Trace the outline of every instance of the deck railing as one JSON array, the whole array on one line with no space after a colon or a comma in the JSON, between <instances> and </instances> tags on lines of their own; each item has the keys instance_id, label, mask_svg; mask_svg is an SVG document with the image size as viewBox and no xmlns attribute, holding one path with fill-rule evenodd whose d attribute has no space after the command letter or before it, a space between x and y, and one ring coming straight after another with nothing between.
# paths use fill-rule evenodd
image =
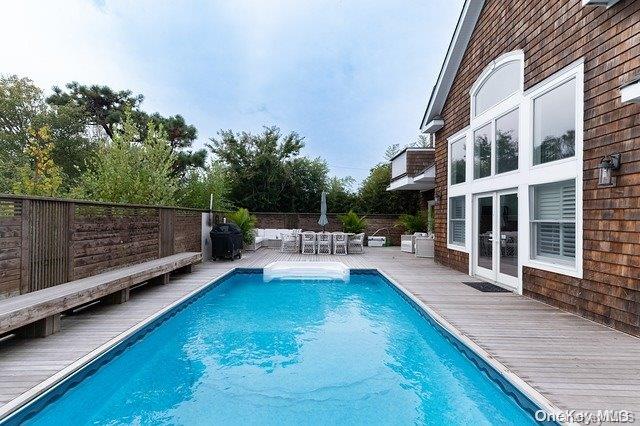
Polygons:
<instances>
[{"instance_id":1,"label":"deck railing","mask_svg":"<svg viewBox=\"0 0 640 426\"><path fill-rule=\"evenodd\" d=\"M131 205L73 200L9 195L0 195L0 299L30 292L93 275L123 266L150 260L180 252L201 250L201 210L159 206Z\"/></svg>"}]
</instances>

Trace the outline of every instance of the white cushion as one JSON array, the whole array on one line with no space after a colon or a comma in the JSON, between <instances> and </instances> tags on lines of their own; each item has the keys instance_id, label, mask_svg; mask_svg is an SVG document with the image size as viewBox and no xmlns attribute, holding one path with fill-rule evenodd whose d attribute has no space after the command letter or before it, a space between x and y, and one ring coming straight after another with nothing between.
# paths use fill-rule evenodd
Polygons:
<instances>
[{"instance_id":1,"label":"white cushion","mask_svg":"<svg viewBox=\"0 0 640 426\"><path fill-rule=\"evenodd\" d=\"M413 245L412 241L408 241L406 240L401 242L401 251L406 252L412 253L413 251Z\"/></svg>"}]
</instances>

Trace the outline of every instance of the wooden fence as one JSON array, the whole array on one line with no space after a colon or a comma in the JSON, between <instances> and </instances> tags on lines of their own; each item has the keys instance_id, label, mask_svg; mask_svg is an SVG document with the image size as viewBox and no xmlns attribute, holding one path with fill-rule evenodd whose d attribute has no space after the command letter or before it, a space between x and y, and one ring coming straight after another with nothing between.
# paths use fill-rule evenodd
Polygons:
<instances>
[{"instance_id":1,"label":"wooden fence","mask_svg":"<svg viewBox=\"0 0 640 426\"><path fill-rule=\"evenodd\" d=\"M126 205L43 198L0 195L0 299L30 292L93 275L113 269L181 252L201 250L201 210L150 206Z\"/></svg>"}]
</instances>

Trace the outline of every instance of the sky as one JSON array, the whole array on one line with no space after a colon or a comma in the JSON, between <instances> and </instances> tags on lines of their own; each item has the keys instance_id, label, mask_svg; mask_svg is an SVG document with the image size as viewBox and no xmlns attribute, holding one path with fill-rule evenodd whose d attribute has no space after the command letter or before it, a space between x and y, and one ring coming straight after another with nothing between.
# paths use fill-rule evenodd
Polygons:
<instances>
[{"instance_id":1,"label":"sky","mask_svg":"<svg viewBox=\"0 0 640 426\"><path fill-rule=\"evenodd\" d=\"M294 130L306 138L305 155L325 158L333 175L364 179L372 166L384 160L384 150L393 143L407 144L417 137L419 125L464 0L415 0L397 1L345 0L287 0L161 1L71 0L2 2L2 11L0 73L29 77L49 94L52 86L62 86L71 81L109 86L116 90L128 89L145 96L143 110L168 115L180 114L198 129L197 147L202 146L221 129L258 132L265 126L279 126L284 134Z\"/></svg>"}]
</instances>

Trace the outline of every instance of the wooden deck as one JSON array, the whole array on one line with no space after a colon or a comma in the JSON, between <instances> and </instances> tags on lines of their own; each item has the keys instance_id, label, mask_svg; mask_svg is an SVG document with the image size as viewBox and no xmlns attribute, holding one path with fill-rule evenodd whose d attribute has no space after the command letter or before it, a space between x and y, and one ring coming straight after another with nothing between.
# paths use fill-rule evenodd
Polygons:
<instances>
[{"instance_id":1,"label":"wooden deck","mask_svg":"<svg viewBox=\"0 0 640 426\"><path fill-rule=\"evenodd\" d=\"M377 268L402 285L519 377L560 408L584 411L611 410L634 410L636 420L640 422L640 340L533 300L509 293L483 293L460 283L471 280L468 276L438 265L427 259L418 259L395 248L370 249L363 255L335 256L307 256L281 253L270 249L262 249L236 262L208 262L195 267L193 272L173 279L170 285L145 287L133 292L130 300L123 305L94 306L79 314L62 318L62 331L44 339L0 341L0 412L14 404L21 395L45 381L79 359L165 307L235 267L261 267L274 260L337 260L355 268Z\"/></svg>"}]
</instances>

